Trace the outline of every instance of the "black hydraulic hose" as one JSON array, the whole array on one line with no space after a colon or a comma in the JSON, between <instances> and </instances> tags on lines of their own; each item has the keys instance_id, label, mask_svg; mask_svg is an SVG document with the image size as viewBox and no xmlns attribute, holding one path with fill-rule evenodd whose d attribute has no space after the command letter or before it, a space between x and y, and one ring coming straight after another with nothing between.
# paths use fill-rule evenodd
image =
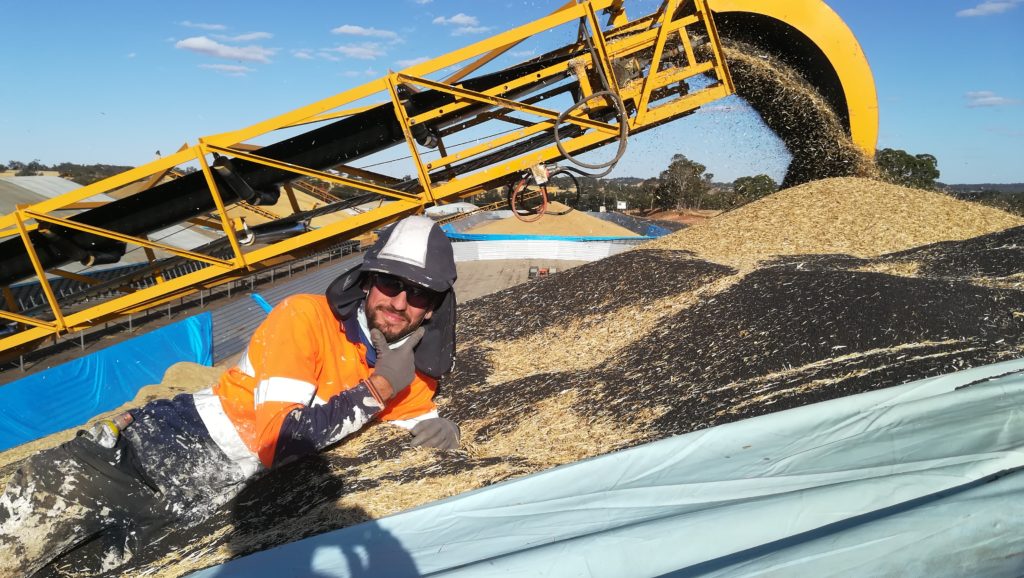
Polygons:
<instances>
[{"instance_id":1,"label":"black hydraulic hose","mask_svg":"<svg viewBox=\"0 0 1024 578\"><path fill-rule=\"evenodd\" d=\"M571 172L578 172L581 174L586 175L581 171L579 171L570 167L560 167L549 174L549 179L553 179L555 176L564 175L568 177L573 182L576 193L575 200L572 206L566 211L555 213L548 213L554 215L561 215L569 212L580 205L582 188L580 183L576 177Z\"/></svg>"},{"instance_id":2,"label":"black hydraulic hose","mask_svg":"<svg viewBox=\"0 0 1024 578\"><path fill-rule=\"evenodd\" d=\"M555 143L561 155L568 161L584 168L593 169L607 169L599 174L591 174L586 176L598 177L606 175L612 170L625 153L628 139L628 118L624 104L618 95L610 91L598 91L579 101L559 115L554 126L554 135ZM600 97L606 97L613 103L616 108L619 125L618 146L615 156L611 160L594 164L584 162L574 157L564 149L560 139L559 127L572 112L581 107L591 100Z\"/></svg>"}]
</instances>

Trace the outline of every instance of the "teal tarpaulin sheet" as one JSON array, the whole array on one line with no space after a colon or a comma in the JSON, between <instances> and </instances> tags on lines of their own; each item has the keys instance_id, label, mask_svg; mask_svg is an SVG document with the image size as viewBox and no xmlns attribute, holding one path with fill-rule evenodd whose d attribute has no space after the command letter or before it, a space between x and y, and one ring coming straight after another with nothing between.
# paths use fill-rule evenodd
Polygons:
<instances>
[{"instance_id":1,"label":"teal tarpaulin sheet","mask_svg":"<svg viewBox=\"0 0 1024 578\"><path fill-rule=\"evenodd\" d=\"M177 362L186 361L212 366L212 317L210 313L202 313L85 356L77 360L54 367L0 387L0 451L82 424L97 414L114 409L134 398L139 389L147 385L160 383L167 368Z\"/></svg>"},{"instance_id":2,"label":"teal tarpaulin sheet","mask_svg":"<svg viewBox=\"0 0 1024 578\"><path fill-rule=\"evenodd\" d=\"M298 541L195 573L192 578L252 577L463 576L633 577L638 576L1023 576L1024 566L1024 360L1016 360L757 417L655 442L470 492L389 517Z\"/></svg>"}]
</instances>

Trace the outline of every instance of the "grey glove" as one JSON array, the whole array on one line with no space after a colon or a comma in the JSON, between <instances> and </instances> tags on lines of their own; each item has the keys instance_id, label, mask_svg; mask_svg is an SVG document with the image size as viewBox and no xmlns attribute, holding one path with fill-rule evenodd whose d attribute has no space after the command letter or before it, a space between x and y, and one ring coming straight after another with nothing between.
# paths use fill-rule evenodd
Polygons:
<instances>
[{"instance_id":1,"label":"grey glove","mask_svg":"<svg viewBox=\"0 0 1024 578\"><path fill-rule=\"evenodd\" d=\"M425 331L423 327L419 327L411 334L401 346L395 349L390 349L382 332L375 328L370 331L371 342L376 350L377 356L374 373L388 380L393 390L393 394L397 395L411 384L415 375L414 348L419 342Z\"/></svg>"},{"instance_id":2,"label":"grey glove","mask_svg":"<svg viewBox=\"0 0 1024 578\"><path fill-rule=\"evenodd\" d=\"M458 449L460 439L460 430L457 424L450 420L438 417L425 420L417 424L411 431L413 436L412 445L419 447L432 447L442 449Z\"/></svg>"}]
</instances>

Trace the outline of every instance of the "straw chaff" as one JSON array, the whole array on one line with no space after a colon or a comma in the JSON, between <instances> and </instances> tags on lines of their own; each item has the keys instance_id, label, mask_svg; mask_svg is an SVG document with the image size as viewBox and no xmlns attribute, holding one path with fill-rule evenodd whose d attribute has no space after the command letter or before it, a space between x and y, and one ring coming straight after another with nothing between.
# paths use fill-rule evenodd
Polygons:
<instances>
[{"instance_id":1,"label":"straw chaff","mask_svg":"<svg viewBox=\"0 0 1024 578\"><path fill-rule=\"evenodd\" d=\"M784 190L694 226L645 244L643 248L686 249L715 262L742 267L780 255L821 254L834 253L868 257L947 240L961 240L1024 224L1024 219L997 209L953 198L939 193L909 188L869 179L847 177L820 180Z\"/></svg>"},{"instance_id":2,"label":"straw chaff","mask_svg":"<svg viewBox=\"0 0 1024 578\"><path fill-rule=\"evenodd\" d=\"M723 49L738 95L752 105L765 123L783 142L793 157L781 187L786 188L822 178L847 176L862 177L878 176L872 160L850 140L850 136L836 114L825 100L800 74L773 55L741 42L725 41Z\"/></svg>"}]
</instances>

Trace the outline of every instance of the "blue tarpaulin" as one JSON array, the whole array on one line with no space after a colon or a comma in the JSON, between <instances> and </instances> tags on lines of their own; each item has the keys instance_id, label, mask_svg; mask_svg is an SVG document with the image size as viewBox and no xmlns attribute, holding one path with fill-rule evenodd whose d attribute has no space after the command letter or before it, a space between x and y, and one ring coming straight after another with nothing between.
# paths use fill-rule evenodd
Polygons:
<instances>
[{"instance_id":1,"label":"blue tarpaulin","mask_svg":"<svg viewBox=\"0 0 1024 578\"><path fill-rule=\"evenodd\" d=\"M112 410L131 400L143 386L160 383L167 368L178 362L187 361L209 366L212 362L212 318L210 313L203 313L112 346L67 363L37 373L0 387L0 451L82 424L97 414Z\"/></svg>"},{"instance_id":2,"label":"blue tarpaulin","mask_svg":"<svg viewBox=\"0 0 1024 578\"><path fill-rule=\"evenodd\" d=\"M192 574L193 578L248 577L467 576L631 577L640 576L790 577L795 576L1023 576L1024 564L1024 360L1015 360L766 415L670 438L473 491L392 516L297 541Z\"/></svg>"}]
</instances>

